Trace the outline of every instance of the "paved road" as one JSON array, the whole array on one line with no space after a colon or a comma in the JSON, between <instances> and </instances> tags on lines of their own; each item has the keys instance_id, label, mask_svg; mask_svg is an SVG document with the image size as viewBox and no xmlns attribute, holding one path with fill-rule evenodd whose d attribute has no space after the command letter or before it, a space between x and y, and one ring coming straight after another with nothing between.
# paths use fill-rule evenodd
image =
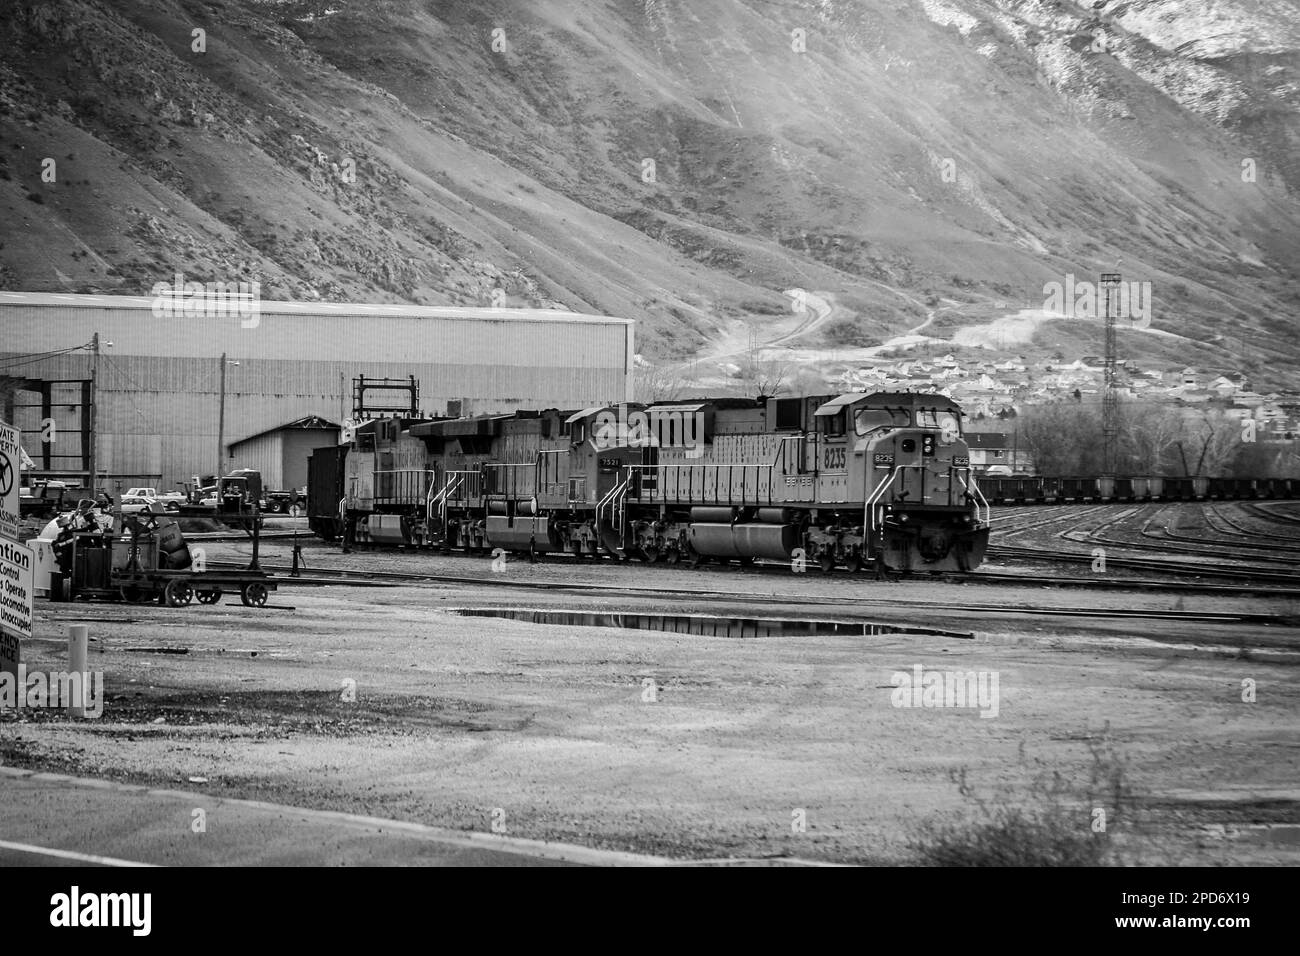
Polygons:
<instances>
[{"instance_id":1,"label":"paved road","mask_svg":"<svg viewBox=\"0 0 1300 956\"><path fill-rule=\"evenodd\" d=\"M0 866L99 865L245 865L304 866L417 865L439 866L662 865L669 862L661 858L504 837L488 833L465 833L404 822L241 800L221 799L200 793L163 790L0 767ZM195 832L196 810L202 810L206 832Z\"/></svg>"}]
</instances>

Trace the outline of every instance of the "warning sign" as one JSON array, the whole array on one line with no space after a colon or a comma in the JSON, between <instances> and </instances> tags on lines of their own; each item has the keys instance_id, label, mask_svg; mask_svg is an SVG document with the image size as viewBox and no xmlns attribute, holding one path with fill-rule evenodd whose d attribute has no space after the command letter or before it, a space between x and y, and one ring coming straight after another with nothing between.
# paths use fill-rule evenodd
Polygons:
<instances>
[{"instance_id":1,"label":"warning sign","mask_svg":"<svg viewBox=\"0 0 1300 956\"><path fill-rule=\"evenodd\" d=\"M0 421L0 535L14 540L18 538L21 455L19 430Z\"/></svg>"},{"instance_id":2,"label":"warning sign","mask_svg":"<svg viewBox=\"0 0 1300 956\"><path fill-rule=\"evenodd\" d=\"M7 671L17 676L17 669L20 658L20 639L31 639L34 558L31 550L23 545L0 538L0 671Z\"/></svg>"}]
</instances>

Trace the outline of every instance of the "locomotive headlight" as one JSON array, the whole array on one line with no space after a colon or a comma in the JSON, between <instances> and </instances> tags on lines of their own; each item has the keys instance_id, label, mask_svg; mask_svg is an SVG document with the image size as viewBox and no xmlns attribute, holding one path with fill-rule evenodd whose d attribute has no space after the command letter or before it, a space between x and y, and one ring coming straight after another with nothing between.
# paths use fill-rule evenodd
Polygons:
<instances>
[{"instance_id":1,"label":"locomotive headlight","mask_svg":"<svg viewBox=\"0 0 1300 956\"><path fill-rule=\"evenodd\" d=\"M940 439L942 444L947 445L954 443L960 438L960 429L956 417L951 415L944 415L939 419Z\"/></svg>"}]
</instances>

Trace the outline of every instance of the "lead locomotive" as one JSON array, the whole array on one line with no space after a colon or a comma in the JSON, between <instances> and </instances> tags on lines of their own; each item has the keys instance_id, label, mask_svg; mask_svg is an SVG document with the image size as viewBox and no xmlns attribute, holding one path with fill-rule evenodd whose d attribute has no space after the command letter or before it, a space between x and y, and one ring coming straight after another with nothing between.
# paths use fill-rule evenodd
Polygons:
<instances>
[{"instance_id":1,"label":"lead locomotive","mask_svg":"<svg viewBox=\"0 0 1300 956\"><path fill-rule=\"evenodd\" d=\"M548 410L455 419L381 419L361 424L348 445L316 450L310 466L310 516L315 533L361 546L374 544L540 553L566 551L581 556L637 557L644 561L775 560L793 564L884 571L966 571L981 564L988 540L988 509L971 473L968 448L962 438L960 406L943 395L922 393L857 394L612 405L571 412Z\"/></svg>"}]
</instances>

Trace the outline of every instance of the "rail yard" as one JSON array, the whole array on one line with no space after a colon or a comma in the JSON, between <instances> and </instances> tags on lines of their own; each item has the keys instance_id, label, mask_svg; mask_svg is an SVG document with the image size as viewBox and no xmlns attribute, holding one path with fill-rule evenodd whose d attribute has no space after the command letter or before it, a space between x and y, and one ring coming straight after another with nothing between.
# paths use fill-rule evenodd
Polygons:
<instances>
[{"instance_id":1,"label":"rail yard","mask_svg":"<svg viewBox=\"0 0 1300 956\"><path fill-rule=\"evenodd\" d=\"M1299 502L1256 500L994 507L986 562L972 571L887 576L761 559L748 566L683 565L563 555L467 554L388 545L350 551L306 536L306 519L268 519L259 557L280 588L260 609L231 598L214 604L37 603L35 635L23 658L30 668L63 666L67 623L91 627L90 664L107 675L104 717L78 722L46 711L5 712L0 727L4 765L190 793L216 826L224 802L242 799L685 861L915 863L924 827L973 812L959 779L992 802L1041 808L1047 791L1086 831L1098 806L1111 818L1110 852L1119 863L1295 864L1300 844L1295 666L1300 660ZM897 677L918 669L996 675L995 696L982 707L899 707ZM247 565L252 545L243 532L188 536L214 569ZM256 860L346 863L346 853L327 841L316 851L269 842ZM45 830L48 845L82 846L86 832L72 824ZM98 844L102 854L141 846L124 823ZM204 848L185 849L181 835L154 854L203 863ZM30 823L20 811L6 819L6 840ZM292 576L294 544L305 566Z\"/></svg>"}]
</instances>

